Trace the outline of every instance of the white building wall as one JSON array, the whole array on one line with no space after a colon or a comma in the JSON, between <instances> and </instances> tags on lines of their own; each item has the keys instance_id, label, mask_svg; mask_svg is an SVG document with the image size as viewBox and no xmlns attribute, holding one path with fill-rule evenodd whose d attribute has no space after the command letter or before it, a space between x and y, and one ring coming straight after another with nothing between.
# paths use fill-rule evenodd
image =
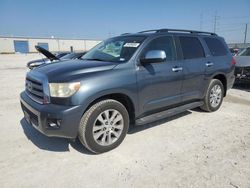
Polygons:
<instances>
[{"instance_id":1,"label":"white building wall","mask_svg":"<svg viewBox=\"0 0 250 188\"><path fill-rule=\"evenodd\" d=\"M12 41L15 41L11 38L0 38L0 53L13 53L15 51L14 48L14 42Z\"/></svg>"},{"instance_id":2,"label":"white building wall","mask_svg":"<svg viewBox=\"0 0 250 188\"><path fill-rule=\"evenodd\" d=\"M59 51L58 48L58 41L54 39L28 39L29 48L29 52L37 52L35 48L35 45L38 45L38 43L48 43L49 49L49 51Z\"/></svg>"},{"instance_id":3,"label":"white building wall","mask_svg":"<svg viewBox=\"0 0 250 188\"><path fill-rule=\"evenodd\" d=\"M70 47L72 46L74 51L85 51L84 40L59 40L59 45L60 51L70 51Z\"/></svg>"},{"instance_id":4,"label":"white building wall","mask_svg":"<svg viewBox=\"0 0 250 188\"><path fill-rule=\"evenodd\" d=\"M35 48L35 46L39 43L48 43L49 49L49 51L53 52L62 51L70 51L70 47L72 46L74 51L86 51L92 48L96 45L102 41L98 40L78 39L67 39L47 38L35 38L15 37L0 37L0 53L15 53L14 42L15 40L24 41L28 41L29 52L32 53L37 52Z\"/></svg>"},{"instance_id":5,"label":"white building wall","mask_svg":"<svg viewBox=\"0 0 250 188\"><path fill-rule=\"evenodd\" d=\"M92 40L86 40L85 43L85 51L87 51L94 47L95 46L102 41Z\"/></svg>"}]
</instances>

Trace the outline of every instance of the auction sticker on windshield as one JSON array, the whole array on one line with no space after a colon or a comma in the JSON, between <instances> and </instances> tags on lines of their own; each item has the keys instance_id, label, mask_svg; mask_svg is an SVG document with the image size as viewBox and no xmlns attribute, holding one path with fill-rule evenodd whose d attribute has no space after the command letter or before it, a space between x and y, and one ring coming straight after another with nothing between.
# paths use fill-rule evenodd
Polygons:
<instances>
[{"instance_id":1,"label":"auction sticker on windshield","mask_svg":"<svg viewBox=\"0 0 250 188\"><path fill-rule=\"evenodd\" d=\"M139 46L141 44L139 43L126 43L125 42L124 47L134 47L135 48Z\"/></svg>"}]
</instances>

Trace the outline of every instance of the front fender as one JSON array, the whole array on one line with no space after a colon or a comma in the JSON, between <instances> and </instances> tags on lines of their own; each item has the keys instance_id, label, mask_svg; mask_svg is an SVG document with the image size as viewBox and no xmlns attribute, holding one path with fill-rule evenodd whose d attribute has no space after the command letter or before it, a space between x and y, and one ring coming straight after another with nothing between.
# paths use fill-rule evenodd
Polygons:
<instances>
[{"instance_id":1,"label":"front fender","mask_svg":"<svg viewBox=\"0 0 250 188\"><path fill-rule=\"evenodd\" d=\"M97 99L107 95L115 94L119 94L126 95L130 99L134 106L135 112L137 112L138 108L138 95L136 77L135 70L131 66L125 65L118 66L114 69L106 71L101 72L97 74L90 75L82 80L82 84L81 88L77 93L72 99L72 103L79 105L88 106Z\"/></svg>"}]
</instances>

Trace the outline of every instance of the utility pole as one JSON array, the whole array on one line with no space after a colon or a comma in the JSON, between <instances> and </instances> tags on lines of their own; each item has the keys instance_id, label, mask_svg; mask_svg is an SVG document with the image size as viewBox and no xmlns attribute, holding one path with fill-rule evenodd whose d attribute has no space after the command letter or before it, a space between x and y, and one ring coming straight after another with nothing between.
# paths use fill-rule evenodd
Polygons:
<instances>
[{"instance_id":1,"label":"utility pole","mask_svg":"<svg viewBox=\"0 0 250 188\"><path fill-rule=\"evenodd\" d=\"M247 23L245 27L244 38L244 47L246 47L246 40L248 27L248 25Z\"/></svg>"},{"instance_id":2,"label":"utility pole","mask_svg":"<svg viewBox=\"0 0 250 188\"><path fill-rule=\"evenodd\" d=\"M214 33L216 33L217 27L217 22L219 17L217 15L217 11L215 12L214 23Z\"/></svg>"}]
</instances>

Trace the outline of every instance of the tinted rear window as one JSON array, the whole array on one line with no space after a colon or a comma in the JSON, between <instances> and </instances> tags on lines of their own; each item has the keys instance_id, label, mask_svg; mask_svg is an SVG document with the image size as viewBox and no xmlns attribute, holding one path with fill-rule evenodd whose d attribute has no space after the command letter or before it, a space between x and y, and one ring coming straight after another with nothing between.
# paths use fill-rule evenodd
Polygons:
<instances>
[{"instance_id":1,"label":"tinted rear window","mask_svg":"<svg viewBox=\"0 0 250 188\"><path fill-rule=\"evenodd\" d=\"M210 51L213 56L222 56L227 54L227 51L225 47L222 42L223 41L218 40L220 39L212 38L204 38L205 41Z\"/></svg>"},{"instance_id":2,"label":"tinted rear window","mask_svg":"<svg viewBox=\"0 0 250 188\"><path fill-rule=\"evenodd\" d=\"M194 37L180 37L180 43L181 45L184 58L185 59L189 59L200 58L204 57L204 51L202 46L198 38Z\"/></svg>"}]
</instances>

